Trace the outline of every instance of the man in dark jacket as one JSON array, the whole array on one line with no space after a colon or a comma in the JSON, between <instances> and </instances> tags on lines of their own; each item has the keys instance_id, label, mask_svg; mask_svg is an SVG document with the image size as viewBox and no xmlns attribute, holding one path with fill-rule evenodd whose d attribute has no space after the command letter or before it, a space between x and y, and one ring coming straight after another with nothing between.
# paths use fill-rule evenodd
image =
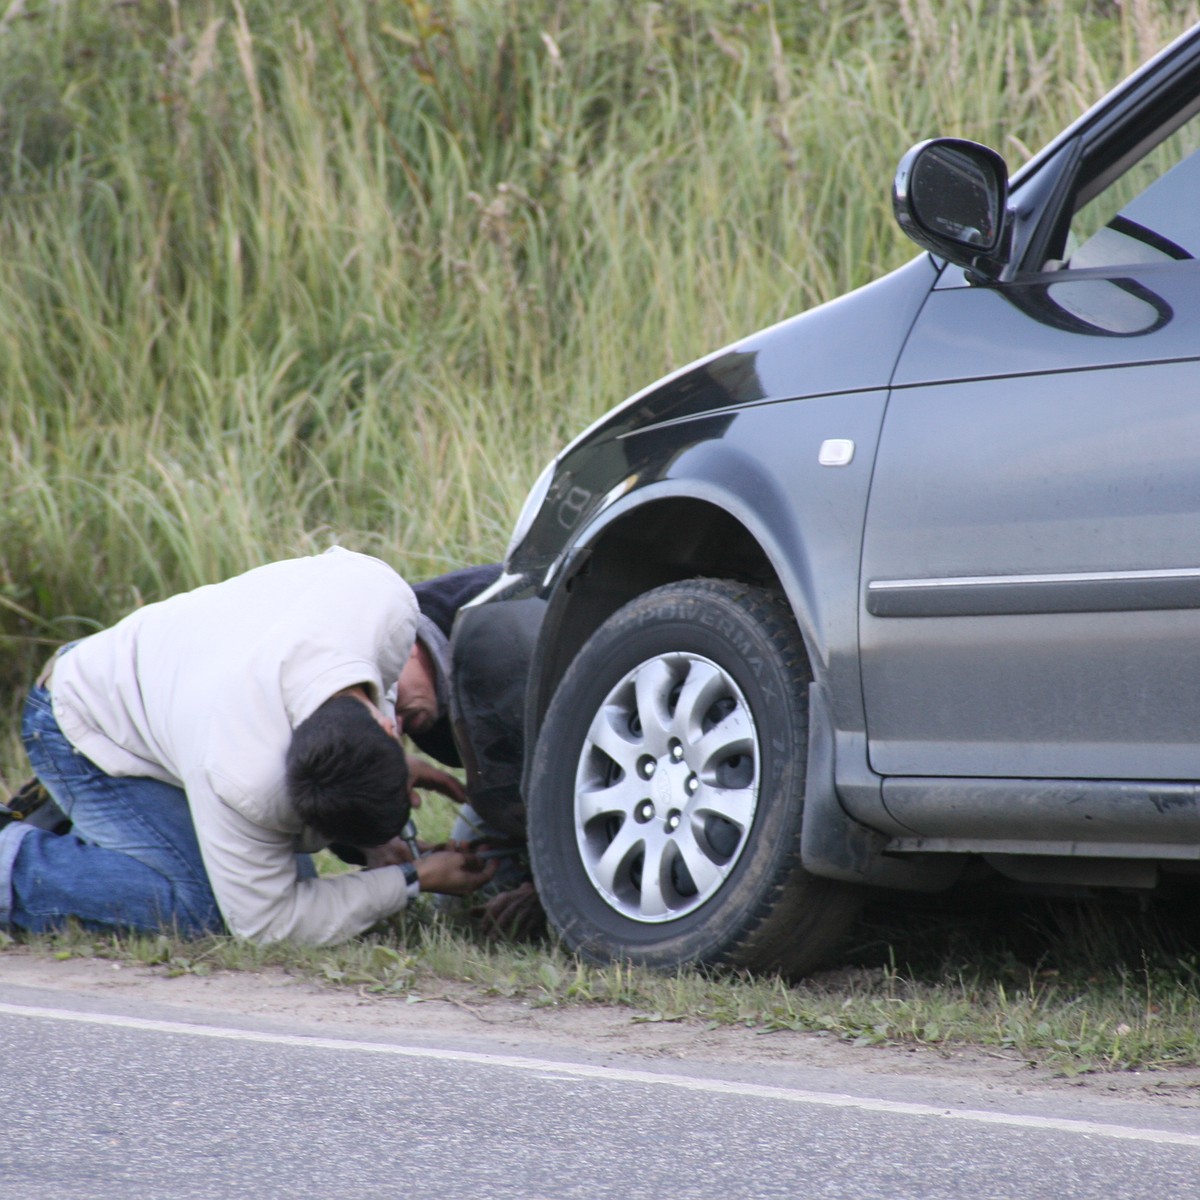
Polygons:
<instances>
[{"instance_id":1,"label":"man in dark jacket","mask_svg":"<svg viewBox=\"0 0 1200 1200\"><path fill-rule=\"evenodd\" d=\"M450 717L451 683L450 637L457 614L464 605L478 596L499 577L502 568L497 564L485 564L454 571L413 585L420 611L415 648L397 684L396 714L404 732L421 752L448 766L462 767L462 761L454 739Z\"/></svg>"},{"instance_id":2,"label":"man in dark jacket","mask_svg":"<svg viewBox=\"0 0 1200 1200\"><path fill-rule=\"evenodd\" d=\"M456 842L486 842L498 859L495 877L483 892L486 902L472 911L489 933L525 937L544 928L544 915L530 876L525 841L525 816L519 786L523 739L520 723L529 650L523 630L496 631L485 641L451 647L451 634L458 611L501 577L501 566L490 564L462 569L413 585L420 611L416 645L397 686L396 719L419 751L450 767L467 767L467 796L450 837ZM464 763L453 732L455 723L468 727L475 750L486 747L486 760Z\"/></svg>"}]
</instances>

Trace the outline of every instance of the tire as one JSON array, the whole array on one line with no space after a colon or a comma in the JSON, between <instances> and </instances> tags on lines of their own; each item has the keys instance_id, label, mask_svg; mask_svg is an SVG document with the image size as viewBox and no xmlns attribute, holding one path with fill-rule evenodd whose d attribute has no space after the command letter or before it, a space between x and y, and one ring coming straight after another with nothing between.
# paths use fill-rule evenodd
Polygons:
<instances>
[{"instance_id":1,"label":"tire","mask_svg":"<svg viewBox=\"0 0 1200 1200\"><path fill-rule=\"evenodd\" d=\"M786 602L777 593L724 580L691 580L657 588L633 600L608 619L582 647L552 699L536 745L528 795L531 862L537 887L550 920L568 947L594 962L627 961L666 971L687 964L734 967L798 977L817 965L847 929L860 904L859 888L809 875L799 863L806 759L808 664L802 641Z\"/></svg>"}]
</instances>

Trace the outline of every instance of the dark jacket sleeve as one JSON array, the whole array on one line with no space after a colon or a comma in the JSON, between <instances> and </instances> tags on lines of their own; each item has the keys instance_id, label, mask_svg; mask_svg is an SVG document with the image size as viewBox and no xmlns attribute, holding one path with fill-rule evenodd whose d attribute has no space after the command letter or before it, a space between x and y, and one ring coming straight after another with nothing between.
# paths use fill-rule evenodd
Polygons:
<instances>
[{"instance_id":1,"label":"dark jacket sleeve","mask_svg":"<svg viewBox=\"0 0 1200 1200\"><path fill-rule=\"evenodd\" d=\"M484 564L455 571L412 585L421 613L432 621L449 640L455 619L461 607L476 597L501 575L501 564ZM462 767L462 760L454 739L449 714L444 714L425 734L411 735L411 740L420 752L447 766Z\"/></svg>"},{"instance_id":2,"label":"dark jacket sleeve","mask_svg":"<svg viewBox=\"0 0 1200 1200\"><path fill-rule=\"evenodd\" d=\"M501 564L486 564L461 569L412 585L421 613L433 621L448 639L460 608L476 597L500 576L502 569Z\"/></svg>"}]
</instances>

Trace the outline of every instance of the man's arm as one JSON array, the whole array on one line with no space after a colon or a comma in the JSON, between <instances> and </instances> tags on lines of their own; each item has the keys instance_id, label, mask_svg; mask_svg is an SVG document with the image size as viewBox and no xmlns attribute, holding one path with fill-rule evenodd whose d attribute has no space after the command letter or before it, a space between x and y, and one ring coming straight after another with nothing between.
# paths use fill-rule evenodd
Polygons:
<instances>
[{"instance_id":1,"label":"man's arm","mask_svg":"<svg viewBox=\"0 0 1200 1200\"><path fill-rule=\"evenodd\" d=\"M419 793L423 790L435 791L445 796L458 805L466 800L465 790L459 779L423 760L408 754L407 761L409 776L409 798L412 808L420 807L421 801Z\"/></svg>"},{"instance_id":2,"label":"man's arm","mask_svg":"<svg viewBox=\"0 0 1200 1200\"><path fill-rule=\"evenodd\" d=\"M307 944L331 944L353 937L380 920L407 907L408 885L400 865L407 857L387 850L394 844L366 851L368 866L378 868L304 881L297 877L294 840L289 834L257 826L211 793L208 804L193 803L197 832L209 879L229 932L251 941L264 943L288 939ZM496 865L455 847L423 854L415 863L422 891L468 894L483 885L493 875Z\"/></svg>"},{"instance_id":3,"label":"man's arm","mask_svg":"<svg viewBox=\"0 0 1200 1200\"><path fill-rule=\"evenodd\" d=\"M306 881L297 878L294 839L287 833L258 826L226 804L203 783L189 783L188 793L205 867L224 920L231 933L251 941L263 943L289 939L308 944L329 944L348 939L407 906L407 887L402 870L396 866Z\"/></svg>"}]
</instances>

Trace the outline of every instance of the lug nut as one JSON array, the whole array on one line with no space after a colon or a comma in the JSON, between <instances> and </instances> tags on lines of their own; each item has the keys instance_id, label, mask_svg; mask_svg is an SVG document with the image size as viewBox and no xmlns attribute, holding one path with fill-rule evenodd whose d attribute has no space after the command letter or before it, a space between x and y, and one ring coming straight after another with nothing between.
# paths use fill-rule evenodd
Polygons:
<instances>
[{"instance_id":1,"label":"lug nut","mask_svg":"<svg viewBox=\"0 0 1200 1200\"><path fill-rule=\"evenodd\" d=\"M700 785L696 774L690 774L685 781L685 789L689 795L694 795Z\"/></svg>"}]
</instances>

